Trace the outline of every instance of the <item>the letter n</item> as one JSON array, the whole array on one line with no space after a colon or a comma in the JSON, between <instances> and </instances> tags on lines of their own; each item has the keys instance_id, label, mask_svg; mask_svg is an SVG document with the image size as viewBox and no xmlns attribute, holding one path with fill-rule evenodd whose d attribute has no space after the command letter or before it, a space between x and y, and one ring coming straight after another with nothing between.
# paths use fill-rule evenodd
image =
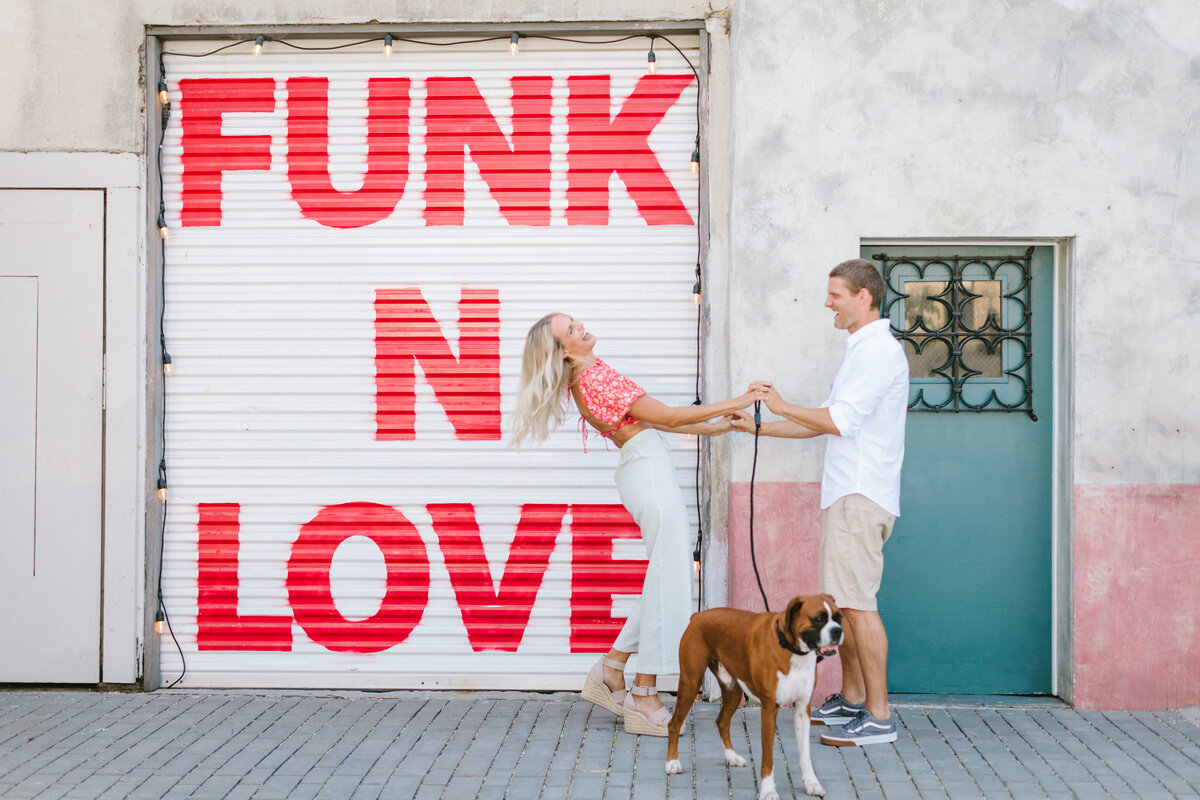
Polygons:
<instances>
[{"instance_id":1,"label":"the letter n","mask_svg":"<svg viewBox=\"0 0 1200 800\"><path fill-rule=\"evenodd\" d=\"M462 288L459 303L459 354L456 358L418 287L377 290L375 303L376 361L376 440L414 440L416 408L415 367L418 363L452 425L459 440L497 440L501 439L499 328L499 292L495 289Z\"/></svg>"},{"instance_id":2,"label":"the letter n","mask_svg":"<svg viewBox=\"0 0 1200 800\"><path fill-rule=\"evenodd\" d=\"M425 221L427 225L463 225L465 197L464 190L465 159L468 151L508 225L549 225L551 216L551 114L553 78L546 76L518 76L512 78L512 142L511 146L472 77L430 77L426 82L426 198Z\"/></svg>"}]
</instances>

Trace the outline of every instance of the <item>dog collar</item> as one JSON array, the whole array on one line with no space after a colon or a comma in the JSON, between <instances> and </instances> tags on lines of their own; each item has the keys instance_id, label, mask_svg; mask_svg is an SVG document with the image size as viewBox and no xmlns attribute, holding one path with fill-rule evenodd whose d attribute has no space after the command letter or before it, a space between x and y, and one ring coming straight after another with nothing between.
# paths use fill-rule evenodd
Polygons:
<instances>
[{"instance_id":1,"label":"dog collar","mask_svg":"<svg viewBox=\"0 0 1200 800\"><path fill-rule=\"evenodd\" d=\"M776 632L780 646L792 653L801 656L805 656L813 652L812 650L800 650L788 641L777 620L776 625ZM818 663L823 660L823 656L818 651L817 656Z\"/></svg>"}]
</instances>

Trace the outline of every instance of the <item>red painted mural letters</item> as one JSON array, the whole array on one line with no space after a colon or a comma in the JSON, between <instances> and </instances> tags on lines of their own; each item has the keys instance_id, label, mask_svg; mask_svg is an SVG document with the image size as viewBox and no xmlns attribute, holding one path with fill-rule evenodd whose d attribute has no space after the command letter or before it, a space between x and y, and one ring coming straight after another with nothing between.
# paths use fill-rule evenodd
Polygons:
<instances>
[{"instance_id":1,"label":"red painted mural letters","mask_svg":"<svg viewBox=\"0 0 1200 800\"><path fill-rule=\"evenodd\" d=\"M418 287L377 290L375 303L376 359L376 440L415 440L415 366L418 361L460 440L500 440L499 295L496 289L461 288L459 307L459 355L456 359Z\"/></svg>"},{"instance_id":2,"label":"red painted mural letters","mask_svg":"<svg viewBox=\"0 0 1200 800\"><path fill-rule=\"evenodd\" d=\"M350 503L323 508L310 522L303 525L288 562L287 585L289 600L296 620L314 642L333 651L367 653L382 652L405 640L420 621L428 601L430 582L429 562L423 541L414 526L397 509L373 503ZM353 534L369 537L382 551L386 568L386 589L379 611L368 619L357 621L346 620L337 609L332 594L330 574L333 557L339 545Z\"/></svg>"},{"instance_id":3,"label":"red painted mural letters","mask_svg":"<svg viewBox=\"0 0 1200 800\"><path fill-rule=\"evenodd\" d=\"M297 77L287 80L288 99L287 142L288 175L293 197L304 216L328 227L356 229L388 218L403 195L409 174L409 78L373 78L368 82L367 165L361 188L352 192L333 189L329 168L328 78Z\"/></svg>"},{"instance_id":4,"label":"red painted mural letters","mask_svg":"<svg viewBox=\"0 0 1200 800\"><path fill-rule=\"evenodd\" d=\"M429 504L428 508L473 651L497 651L516 652L526 629L567 509L567 505L549 504L525 504L498 589L495 587L472 504Z\"/></svg>"},{"instance_id":5,"label":"red painted mural letters","mask_svg":"<svg viewBox=\"0 0 1200 800\"><path fill-rule=\"evenodd\" d=\"M691 225L693 220L648 143L649 135L694 78L690 75L644 75L615 118L610 119L610 75L569 76L567 221L572 225L607 225L609 220L609 177L615 171L622 180L644 219L651 225Z\"/></svg>"},{"instance_id":6,"label":"red painted mural letters","mask_svg":"<svg viewBox=\"0 0 1200 800\"><path fill-rule=\"evenodd\" d=\"M431 77L427 79L425 200L424 221L427 226L464 224L464 173L468 152L508 224L542 226L551 224L551 76L518 76L511 78L512 136L506 136L472 77ZM644 220L651 225L692 225L693 221L648 141L652 132L694 79L691 75L644 75L614 118L611 113L610 75L570 76L567 123L568 169L566 218L571 225L607 225L609 217L608 181L614 172L621 178ZM295 77L287 80L287 169L292 196L304 217L333 228L358 228L389 218L403 194L410 174L410 78L376 78L368 79L367 164L361 188L351 191L334 190L329 170L330 127L327 77ZM223 136L223 114L276 111L276 84L273 78L199 78L180 80L182 131L182 227L219 226L222 222L222 175L228 170L270 170L272 135Z\"/></svg>"},{"instance_id":7,"label":"red painted mural letters","mask_svg":"<svg viewBox=\"0 0 1200 800\"><path fill-rule=\"evenodd\" d=\"M626 509L620 505L571 505L572 571L570 637L570 651L574 653L604 652L610 648L625 621L612 615L613 594L640 594L648 560L613 559L613 542L620 538L640 538L640 530Z\"/></svg>"},{"instance_id":8,"label":"red painted mural letters","mask_svg":"<svg viewBox=\"0 0 1200 800\"><path fill-rule=\"evenodd\" d=\"M222 175L228 170L267 170L271 167L270 135L226 136L222 134L223 115L227 113L274 111L275 80L269 78L223 79L185 79L180 81L180 106L182 113L182 197L181 220L184 227L220 225L222 220Z\"/></svg>"},{"instance_id":9,"label":"red painted mural letters","mask_svg":"<svg viewBox=\"0 0 1200 800\"><path fill-rule=\"evenodd\" d=\"M294 618L312 641L335 652L377 653L404 642L422 620L430 592L430 564L424 541L410 521L397 509L374 503L360 502L325 507L301 527L286 567L287 598ZM516 652L521 642L569 506L562 504L524 504L498 589L489 564L471 503L427 505L473 651ZM639 537L638 527L621 505L572 505L572 560L570 634L570 652L606 652L625 621L612 615L613 594L639 594L647 564L645 560L613 558L613 540ZM245 616L238 614L239 503L203 503L198 505L199 551L197 637L199 650L292 651L292 616ZM356 534L370 538L382 551L387 575L385 593L378 612L366 620L347 620L338 610L332 594L331 572L334 555L343 541Z\"/></svg>"},{"instance_id":10,"label":"red painted mural letters","mask_svg":"<svg viewBox=\"0 0 1200 800\"><path fill-rule=\"evenodd\" d=\"M240 505L235 503L203 503L198 505L198 549L197 646L199 650L290 651L292 646L292 618L288 616L243 616L238 613L239 518Z\"/></svg>"},{"instance_id":11,"label":"red painted mural letters","mask_svg":"<svg viewBox=\"0 0 1200 800\"><path fill-rule=\"evenodd\" d=\"M463 225L464 213L464 165L467 149L509 225L550 225L551 93L552 77L512 77L512 143L511 147L471 77L431 77L425 82L428 91L426 125L427 160L425 221L427 225Z\"/></svg>"}]
</instances>

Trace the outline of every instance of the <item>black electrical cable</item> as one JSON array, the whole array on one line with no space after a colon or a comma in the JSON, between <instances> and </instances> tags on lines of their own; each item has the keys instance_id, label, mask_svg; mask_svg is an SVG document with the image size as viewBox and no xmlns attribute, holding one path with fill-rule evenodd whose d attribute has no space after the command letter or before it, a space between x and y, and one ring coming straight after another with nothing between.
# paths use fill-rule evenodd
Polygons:
<instances>
[{"instance_id":1,"label":"black electrical cable","mask_svg":"<svg viewBox=\"0 0 1200 800\"><path fill-rule=\"evenodd\" d=\"M749 533L751 560L757 584L764 603L764 609L770 612L769 603L761 579L756 559L754 539L754 490L758 453L759 436L761 427L761 401L755 400L754 405L754 419L755 423L754 450L750 483L749 512Z\"/></svg>"},{"instance_id":2,"label":"black electrical cable","mask_svg":"<svg viewBox=\"0 0 1200 800\"><path fill-rule=\"evenodd\" d=\"M703 535L701 501L701 438L697 435L696 440L695 490L698 519L698 527L696 547L693 555L695 564L702 564L703 548ZM701 405L700 388L701 336L701 307L697 303L696 348L695 405ZM697 611L703 611L704 586L702 574L699 583L697 601Z\"/></svg>"},{"instance_id":3,"label":"black electrical cable","mask_svg":"<svg viewBox=\"0 0 1200 800\"><path fill-rule=\"evenodd\" d=\"M244 40L239 40L207 52L203 53L190 53L166 51L159 52L160 79L165 80L165 72L162 59L165 55L193 58L201 58L213 55L242 44L249 43L253 43L254 39L248 39Z\"/></svg>"},{"instance_id":4,"label":"black electrical cable","mask_svg":"<svg viewBox=\"0 0 1200 800\"><path fill-rule=\"evenodd\" d=\"M296 50L309 51L332 51L385 40L383 36L346 43L340 45L324 46L308 46L300 45L280 39L271 39L277 43Z\"/></svg>"},{"instance_id":5,"label":"black electrical cable","mask_svg":"<svg viewBox=\"0 0 1200 800\"><path fill-rule=\"evenodd\" d=\"M156 614L161 613L180 657L182 667L180 676L165 688L172 688L182 681L187 669L186 660L182 647L175 633L165 604L162 583L165 542L165 533L168 501L165 497L162 501L157 577L157 605ZM165 239L160 236L160 286L161 296L159 325L160 333L161 360L164 366L171 363L165 340L166 272ZM164 184L162 162L166 128L171 112L169 101L163 105L156 158L160 208L160 217L165 220ZM162 385L162 397L161 438L164 454L159 466L159 488L167 489L167 482L165 457L166 440L167 384L165 370L160 370ZM160 51L159 60L159 80L165 83L166 79L165 65Z\"/></svg>"},{"instance_id":6,"label":"black electrical cable","mask_svg":"<svg viewBox=\"0 0 1200 800\"><path fill-rule=\"evenodd\" d=\"M697 539L693 557L696 564L702 563L703 549L703 533L701 499L701 479L702 445L701 436L696 436L695 494L698 517ZM699 144L700 122L701 83L698 70L683 51L667 36L660 34L637 34L612 41L617 42L648 35L652 48L655 38L665 41L684 59L695 78L697 87L695 109L696 116L697 148ZM695 392L694 405L702 405L700 387L701 358L702 308L701 303L697 301ZM701 277L700 269L703 247L703 240L701 227L697 218L696 228L697 236L697 247L695 281L694 288L699 290ZM704 590L703 574L701 576L697 601L697 611L703 610ZM703 201L702 184L697 180L697 212L699 216Z\"/></svg>"},{"instance_id":7,"label":"black electrical cable","mask_svg":"<svg viewBox=\"0 0 1200 800\"><path fill-rule=\"evenodd\" d=\"M647 35L638 33L618 38L603 40L596 40L580 39L542 34L521 34L529 38L537 38L572 43L583 44L587 45L594 44L609 44L618 43L637 38L641 38ZM651 34L651 38L660 35L655 34Z\"/></svg>"}]
</instances>

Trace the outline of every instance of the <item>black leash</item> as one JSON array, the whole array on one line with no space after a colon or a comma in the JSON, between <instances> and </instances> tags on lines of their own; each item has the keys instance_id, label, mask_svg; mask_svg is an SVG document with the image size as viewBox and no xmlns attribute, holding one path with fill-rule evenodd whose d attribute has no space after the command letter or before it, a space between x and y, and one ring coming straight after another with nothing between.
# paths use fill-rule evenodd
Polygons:
<instances>
[{"instance_id":1,"label":"black leash","mask_svg":"<svg viewBox=\"0 0 1200 800\"><path fill-rule=\"evenodd\" d=\"M769 603L762 583L756 559L754 541L754 489L758 452L758 444L761 427L761 401L754 401L754 408L755 433L750 490L749 532L751 557L757 584L764 603L765 611L770 611ZM779 645L786 650L800 656L804 656L814 651L799 649L788 641L777 620L775 627ZM825 658L818 651L817 656L818 663Z\"/></svg>"},{"instance_id":2,"label":"black leash","mask_svg":"<svg viewBox=\"0 0 1200 800\"><path fill-rule=\"evenodd\" d=\"M755 434L750 489L749 533L751 558L758 587L764 603L765 610L769 612L770 608L757 564L754 542L754 488L757 464L759 438L761 427L761 401L754 401L754 408ZM777 620L775 628L779 644L783 649L802 657L814 651L800 649L790 643ZM818 652L817 657L818 663L825 658Z\"/></svg>"},{"instance_id":3,"label":"black leash","mask_svg":"<svg viewBox=\"0 0 1200 800\"><path fill-rule=\"evenodd\" d=\"M754 405L754 417L755 425L754 448L750 486L749 527L750 549L752 563L756 579L764 604L764 610L770 611L768 600L761 579L756 558L754 540L754 490L758 453L759 434L761 427L761 401L755 400Z\"/></svg>"}]
</instances>

